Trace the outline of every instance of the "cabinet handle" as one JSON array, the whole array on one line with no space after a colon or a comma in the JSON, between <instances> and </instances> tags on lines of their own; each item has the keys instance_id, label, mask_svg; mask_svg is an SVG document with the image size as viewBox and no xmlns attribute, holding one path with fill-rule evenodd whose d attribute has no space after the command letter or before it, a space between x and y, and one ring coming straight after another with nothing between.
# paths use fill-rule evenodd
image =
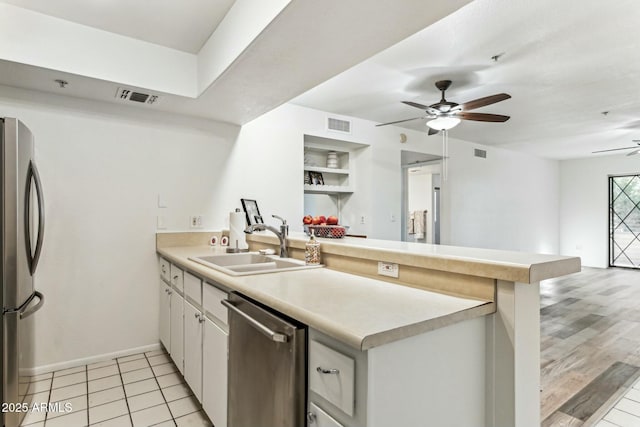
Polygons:
<instances>
[{"instance_id":1,"label":"cabinet handle","mask_svg":"<svg viewBox=\"0 0 640 427\"><path fill-rule=\"evenodd\" d=\"M325 374L338 374L341 372L337 369L325 369L319 366L318 366L316 370L318 373Z\"/></svg>"},{"instance_id":2,"label":"cabinet handle","mask_svg":"<svg viewBox=\"0 0 640 427\"><path fill-rule=\"evenodd\" d=\"M173 291L168 289L167 291L169 295L172 295Z\"/></svg>"},{"instance_id":3,"label":"cabinet handle","mask_svg":"<svg viewBox=\"0 0 640 427\"><path fill-rule=\"evenodd\" d=\"M307 413L307 417L309 424L314 424L317 418L315 413L314 413L310 411Z\"/></svg>"},{"instance_id":4,"label":"cabinet handle","mask_svg":"<svg viewBox=\"0 0 640 427\"><path fill-rule=\"evenodd\" d=\"M200 319L200 314L196 313L195 313L194 317L197 319Z\"/></svg>"},{"instance_id":5,"label":"cabinet handle","mask_svg":"<svg viewBox=\"0 0 640 427\"><path fill-rule=\"evenodd\" d=\"M200 316L199 318L199 322L201 323L205 322L206 318L205 320L205 316Z\"/></svg>"},{"instance_id":6,"label":"cabinet handle","mask_svg":"<svg viewBox=\"0 0 640 427\"><path fill-rule=\"evenodd\" d=\"M177 281L179 277L180 276L176 275L173 277L173 280L177 282Z\"/></svg>"},{"instance_id":7,"label":"cabinet handle","mask_svg":"<svg viewBox=\"0 0 640 427\"><path fill-rule=\"evenodd\" d=\"M162 270L161 268L162 274L166 274L166 270L165 266L162 266Z\"/></svg>"}]
</instances>

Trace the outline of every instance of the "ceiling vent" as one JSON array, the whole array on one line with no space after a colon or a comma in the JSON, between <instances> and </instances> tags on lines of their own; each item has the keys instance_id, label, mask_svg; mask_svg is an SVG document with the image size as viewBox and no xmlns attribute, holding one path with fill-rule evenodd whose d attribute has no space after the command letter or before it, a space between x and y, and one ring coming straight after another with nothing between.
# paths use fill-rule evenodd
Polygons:
<instances>
[{"instance_id":1,"label":"ceiling vent","mask_svg":"<svg viewBox=\"0 0 640 427\"><path fill-rule=\"evenodd\" d=\"M346 134L351 134L351 121L343 120L335 118L328 117L327 122L327 129L330 131L338 132Z\"/></svg>"},{"instance_id":2,"label":"ceiling vent","mask_svg":"<svg viewBox=\"0 0 640 427\"><path fill-rule=\"evenodd\" d=\"M124 88L119 88L116 94L116 98L121 101L128 101L141 104L146 104L151 105L157 103L159 100L159 96L151 94L140 92Z\"/></svg>"},{"instance_id":3,"label":"ceiling vent","mask_svg":"<svg viewBox=\"0 0 640 427\"><path fill-rule=\"evenodd\" d=\"M476 149L474 149L474 156L477 157L481 158L485 158L487 157L487 153L486 150Z\"/></svg>"}]
</instances>

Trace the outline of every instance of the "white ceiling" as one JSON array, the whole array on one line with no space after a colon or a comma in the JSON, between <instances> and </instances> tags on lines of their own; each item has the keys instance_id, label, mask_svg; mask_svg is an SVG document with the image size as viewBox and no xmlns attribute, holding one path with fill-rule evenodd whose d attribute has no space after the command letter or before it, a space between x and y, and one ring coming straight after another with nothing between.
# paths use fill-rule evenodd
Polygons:
<instances>
[{"instance_id":1,"label":"white ceiling","mask_svg":"<svg viewBox=\"0 0 640 427\"><path fill-rule=\"evenodd\" d=\"M69 21L190 53L197 53L236 0L79 0L3 0L3 2Z\"/></svg>"},{"instance_id":2,"label":"white ceiling","mask_svg":"<svg viewBox=\"0 0 640 427\"><path fill-rule=\"evenodd\" d=\"M432 83L443 78L454 80L446 99L459 103L501 92L509 93L514 98L475 111L511 115L507 123L464 122L449 132L451 137L492 145L499 145L557 159L591 156L591 151L636 145L630 140L640 138L640 40L638 26L640 19L640 3L636 0L618 0L604 3L599 0L564 1L550 0L475 0L447 17L293 100L296 104L380 122L386 122L420 116L422 111L402 104L401 100L411 100L429 105L439 100L439 93ZM424 121L413 121L399 126L425 131ZM498 62L491 61L491 56L504 53Z\"/></svg>"},{"instance_id":3,"label":"white ceiling","mask_svg":"<svg viewBox=\"0 0 640 427\"><path fill-rule=\"evenodd\" d=\"M238 124L246 123L428 26L461 7L471 0L403 0L403 7L399 8L395 0L349 0L324 0L320 2L304 0L246 0L235 2L212 36L218 43L208 42L198 55L147 45L132 38L112 37L112 33L98 34L91 28L43 15L4 3L0 0L0 85L41 91L123 105L115 96L118 87L160 95L159 101L150 106L128 102L128 106ZM182 83L197 83L202 83L201 91L191 96L179 90ZM62 90L54 79L64 79L70 83ZM21 38L22 28L35 27ZM75 43L76 48L66 48L69 43ZM188 70L179 75L176 70ZM390 21L399 25L387 25Z\"/></svg>"},{"instance_id":4,"label":"white ceiling","mask_svg":"<svg viewBox=\"0 0 640 427\"><path fill-rule=\"evenodd\" d=\"M519 150L546 157L559 159L592 156L591 151L636 145L631 139L640 139L640 37L636 36L640 13L638 0L618 0L604 4L598 0L565 1L539 0L475 0L448 16L444 16L468 0L444 1L405 0L401 9L392 0L326 1L320 3L297 0L291 2L198 99L165 94L154 109L242 124L324 81L317 87L294 99L294 103L335 113L384 122L420 116L422 112L399 102L407 99L430 105L440 99L433 82L446 77L454 82L446 97L452 101L461 102L505 91L514 98L476 111L511 115L506 124L465 122L449 132L452 137ZM235 0L135 0L0 0L8 3L86 25L189 52L197 52ZM113 80L101 80L70 71L48 69L37 64L4 61L0 54L0 84L44 91L61 93L52 80L59 77L71 81L64 93L70 96L114 102L115 89L123 83ZM420 120L402 126L423 130L427 129ZM491 61L491 56L504 53L498 62Z\"/></svg>"}]
</instances>

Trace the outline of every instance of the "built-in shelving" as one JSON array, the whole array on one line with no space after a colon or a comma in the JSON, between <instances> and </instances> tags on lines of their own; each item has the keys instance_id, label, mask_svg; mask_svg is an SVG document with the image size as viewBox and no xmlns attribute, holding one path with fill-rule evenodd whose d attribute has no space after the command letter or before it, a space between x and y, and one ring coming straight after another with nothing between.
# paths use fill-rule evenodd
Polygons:
<instances>
[{"instance_id":1,"label":"built-in shelving","mask_svg":"<svg viewBox=\"0 0 640 427\"><path fill-rule=\"evenodd\" d=\"M346 194L353 193L353 189L351 187L343 186L326 185L322 185L304 184L304 192L307 194Z\"/></svg>"}]
</instances>

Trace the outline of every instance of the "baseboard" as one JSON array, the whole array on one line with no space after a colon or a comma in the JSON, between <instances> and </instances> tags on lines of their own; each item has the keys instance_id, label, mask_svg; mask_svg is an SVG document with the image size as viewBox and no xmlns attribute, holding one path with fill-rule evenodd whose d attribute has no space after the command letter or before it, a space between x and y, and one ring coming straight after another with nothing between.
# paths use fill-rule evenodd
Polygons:
<instances>
[{"instance_id":1,"label":"baseboard","mask_svg":"<svg viewBox=\"0 0 640 427\"><path fill-rule=\"evenodd\" d=\"M159 343L128 349L122 350L115 352L103 354L56 363L37 367L29 369L25 369L23 375L32 376L41 374L90 364L139 353L147 352L157 350L162 348L161 344Z\"/></svg>"}]
</instances>

